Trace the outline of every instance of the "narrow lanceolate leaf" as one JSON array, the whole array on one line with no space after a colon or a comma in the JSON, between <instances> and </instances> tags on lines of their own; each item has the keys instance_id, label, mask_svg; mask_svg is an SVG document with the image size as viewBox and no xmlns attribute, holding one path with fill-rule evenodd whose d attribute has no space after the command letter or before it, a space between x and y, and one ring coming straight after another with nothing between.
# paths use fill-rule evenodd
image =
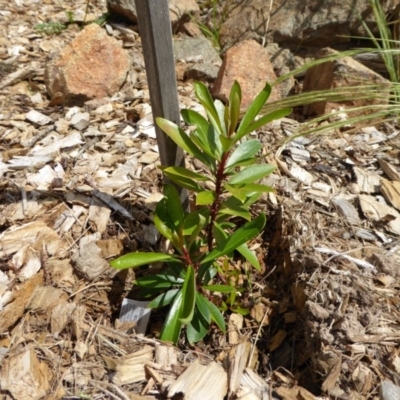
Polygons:
<instances>
[{"instance_id":1,"label":"narrow lanceolate leaf","mask_svg":"<svg viewBox=\"0 0 400 400\"><path fill-rule=\"evenodd\" d=\"M168 262L177 261L176 257L167 254L161 253L153 253L137 252L135 253L130 253L111 261L110 264L113 268L120 269L124 269L137 267L158 262Z\"/></svg>"},{"instance_id":2,"label":"narrow lanceolate leaf","mask_svg":"<svg viewBox=\"0 0 400 400\"><path fill-rule=\"evenodd\" d=\"M269 186L257 184L249 184L231 185L225 184L224 187L226 190L230 192L233 196L237 198L244 203L249 196L254 193L273 192L275 192L273 188Z\"/></svg>"},{"instance_id":3,"label":"narrow lanceolate leaf","mask_svg":"<svg viewBox=\"0 0 400 400\"><path fill-rule=\"evenodd\" d=\"M265 225L266 219L264 214L260 214L259 216L252 221L248 222L241 227L237 230L230 236L226 240L226 241L210 252L201 262L201 264L205 263L227 254L236 249L244 243L248 241L258 235Z\"/></svg>"},{"instance_id":4,"label":"narrow lanceolate leaf","mask_svg":"<svg viewBox=\"0 0 400 400\"><path fill-rule=\"evenodd\" d=\"M210 180L210 178L204 175L195 172L190 170L183 167L161 167L164 173L170 173L174 175L192 179L196 181L206 181Z\"/></svg>"},{"instance_id":5,"label":"narrow lanceolate leaf","mask_svg":"<svg viewBox=\"0 0 400 400\"><path fill-rule=\"evenodd\" d=\"M214 236L217 244L218 245L224 242L226 239L228 235L224 230L220 224L216 222L214 222L213 231Z\"/></svg>"},{"instance_id":6,"label":"narrow lanceolate leaf","mask_svg":"<svg viewBox=\"0 0 400 400\"><path fill-rule=\"evenodd\" d=\"M207 133L210 125L208 121L201 115L198 112L191 110L186 109L181 111L181 114L185 122L189 125L195 125L197 129L196 130L196 136L201 143L201 145L204 151L211 156L214 154L208 142L207 137Z\"/></svg>"},{"instance_id":7,"label":"narrow lanceolate leaf","mask_svg":"<svg viewBox=\"0 0 400 400\"><path fill-rule=\"evenodd\" d=\"M237 184L252 183L265 177L272 173L275 169L275 166L266 164L255 164L257 165L250 166L243 169L235 175L230 178L228 182L230 185Z\"/></svg>"},{"instance_id":8,"label":"narrow lanceolate leaf","mask_svg":"<svg viewBox=\"0 0 400 400\"><path fill-rule=\"evenodd\" d=\"M244 134L245 135L250 133L261 127L266 124L272 121L277 120L284 117L288 115L292 112L292 108L283 108L283 109L272 112L262 117L257 120L252 124L245 129Z\"/></svg>"},{"instance_id":9,"label":"narrow lanceolate leaf","mask_svg":"<svg viewBox=\"0 0 400 400\"><path fill-rule=\"evenodd\" d=\"M220 119L214 104L214 102L208 89L204 84L200 82L196 82L194 85L196 98L198 99L204 108L212 125L217 129L218 133L222 135L223 131Z\"/></svg>"},{"instance_id":10,"label":"narrow lanceolate leaf","mask_svg":"<svg viewBox=\"0 0 400 400\"><path fill-rule=\"evenodd\" d=\"M204 296L197 292L196 295L196 307L206 321L209 323L211 322L211 313L206 300Z\"/></svg>"},{"instance_id":11,"label":"narrow lanceolate leaf","mask_svg":"<svg viewBox=\"0 0 400 400\"><path fill-rule=\"evenodd\" d=\"M163 307L171 303L174 299L180 289L171 289L166 292L161 294L154 299L148 304L148 308L158 308Z\"/></svg>"},{"instance_id":12,"label":"narrow lanceolate leaf","mask_svg":"<svg viewBox=\"0 0 400 400\"><path fill-rule=\"evenodd\" d=\"M225 105L218 99L217 98L214 102L214 105L216 110L219 117L220 123L224 136L226 136L226 132L225 115Z\"/></svg>"},{"instance_id":13,"label":"narrow lanceolate leaf","mask_svg":"<svg viewBox=\"0 0 400 400\"><path fill-rule=\"evenodd\" d=\"M212 292L225 293L231 293L236 291L236 288L226 285L204 285L206 286L202 286L202 288L208 290Z\"/></svg>"},{"instance_id":14,"label":"narrow lanceolate leaf","mask_svg":"<svg viewBox=\"0 0 400 400\"><path fill-rule=\"evenodd\" d=\"M202 191L198 193L196 197L196 205L207 205L212 204L216 197L216 195L215 191Z\"/></svg>"},{"instance_id":15,"label":"narrow lanceolate leaf","mask_svg":"<svg viewBox=\"0 0 400 400\"><path fill-rule=\"evenodd\" d=\"M138 278L135 282L136 286L145 287L153 289L163 289L168 288L174 285L182 285L184 281L182 278L178 278L174 276L167 274L159 274L155 275L148 275Z\"/></svg>"},{"instance_id":16,"label":"narrow lanceolate leaf","mask_svg":"<svg viewBox=\"0 0 400 400\"><path fill-rule=\"evenodd\" d=\"M249 211L243 207L244 208L239 207L231 208L226 207L222 207L219 211L218 213L217 220L219 215L230 215L238 217L240 217L246 220L250 220L251 219L251 215ZM246 199L244 198L243 202Z\"/></svg>"},{"instance_id":17,"label":"narrow lanceolate leaf","mask_svg":"<svg viewBox=\"0 0 400 400\"><path fill-rule=\"evenodd\" d=\"M255 118L258 114L268 99L272 90L271 86L267 83L263 89L256 97L251 104L247 110L240 124L235 137L236 141L241 139L242 137L246 135L246 131L248 127L252 124Z\"/></svg>"},{"instance_id":18,"label":"narrow lanceolate leaf","mask_svg":"<svg viewBox=\"0 0 400 400\"><path fill-rule=\"evenodd\" d=\"M164 171L165 175L175 183L179 186L195 192L199 192L203 190L203 188L195 181L191 178L183 177L185 176L175 174L174 172Z\"/></svg>"},{"instance_id":19,"label":"narrow lanceolate leaf","mask_svg":"<svg viewBox=\"0 0 400 400\"><path fill-rule=\"evenodd\" d=\"M206 218L201 214L197 212L193 212L187 217L186 218L184 226L184 235L186 236L190 235L189 240L185 241L187 242L187 248L190 248L194 241L199 238L199 235L206 223Z\"/></svg>"},{"instance_id":20,"label":"narrow lanceolate leaf","mask_svg":"<svg viewBox=\"0 0 400 400\"><path fill-rule=\"evenodd\" d=\"M175 298L169 311L166 319L163 326L161 334L161 340L169 342L176 344L179 338L180 333L182 325L180 321L180 314L182 302L182 291L179 291Z\"/></svg>"},{"instance_id":21,"label":"narrow lanceolate leaf","mask_svg":"<svg viewBox=\"0 0 400 400\"><path fill-rule=\"evenodd\" d=\"M209 308L211 313L212 319L225 334L226 331L226 327L225 322L223 316L221 312L212 302L207 299L205 299L207 303L208 308Z\"/></svg>"},{"instance_id":22,"label":"narrow lanceolate leaf","mask_svg":"<svg viewBox=\"0 0 400 400\"><path fill-rule=\"evenodd\" d=\"M191 344L195 343L201 340L207 333L209 329L209 322L207 322L196 307L193 318L191 322L187 327L186 331L186 335L188 340Z\"/></svg>"},{"instance_id":23,"label":"narrow lanceolate leaf","mask_svg":"<svg viewBox=\"0 0 400 400\"><path fill-rule=\"evenodd\" d=\"M183 324L188 324L192 320L195 306L196 292L195 272L193 266L188 266L188 267L185 279L182 290L182 303L180 317L180 322Z\"/></svg>"},{"instance_id":24,"label":"narrow lanceolate leaf","mask_svg":"<svg viewBox=\"0 0 400 400\"><path fill-rule=\"evenodd\" d=\"M177 190L174 186L169 184L164 184L164 193L166 201L166 211L173 223L176 231L178 231L182 227L184 219L184 211L181 202L179 194Z\"/></svg>"},{"instance_id":25,"label":"narrow lanceolate leaf","mask_svg":"<svg viewBox=\"0 0 400 400\"><path fill-rule=\"evenodd\" d=\"M261 268L260 264L256 255L255 252L249 249L246 243L245 243L240 246L237 249L244 258L255 268L259 271Z\"/></svg>"},{"instance_id":26,"label":"narrow lanceolate leaf","mask_svg":"<svg viewBox=\"0 0 400 400\"><path fill-rule=\"evenodd\" d=\"M231 136L234 132L236 128L237 124L239 120L240 111L241 97L241 89L239 84L236 80L232 86L229 98L229 127L228 136Z\"/></svg>"},{"instance_id":27,"label":"narrow lanceolate leaf","mask_svg":"<svg viewBox=\"0 0 400 400\"><path fill-rule=\"evenodd\" d=\"M184 131L174 123L165 119L158 117L156 121L160 128L181 148L191 155L202 161L204 164L208 164L208 160L201 151Z\"/></svg>"},{"instance_id":28,"label":"narrow lanceolate leaf","mask_svg":"<svg viewBox=\"0 0 400 400\"><path fill-rule=\"evenodd\" d=\"M237 147L228 160L226 167L227 168L234 166L239 163L250 158L254 157L255 155L262 147L261 143L258 140L254 139L253 140L249 140L242 143Z\"/></svg>"}]
</instances>

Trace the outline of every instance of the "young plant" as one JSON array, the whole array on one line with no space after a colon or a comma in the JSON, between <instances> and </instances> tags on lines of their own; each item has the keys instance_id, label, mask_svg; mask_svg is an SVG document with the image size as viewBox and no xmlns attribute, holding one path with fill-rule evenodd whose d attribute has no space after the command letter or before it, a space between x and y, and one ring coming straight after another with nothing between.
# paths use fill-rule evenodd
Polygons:
<instances>
[{"instance_id":1,"label":"young plant","mask_svg":"<svg viewBox=\"0 0 400 400\"><path fill-rule=\"evenodd\" d=\"M287 108L272 112L257 119L257 115L271 94L271 86L267 84L251 104L240 123L241 88L236 81L231 90L228 103L225 107L218 99L214 102L207 88L201 83L195 83L195 95L204 108L207 118L192 110L182 110L182 117L187 124L194 126L189 135L172 122L158 117L157 123L176 144L204 165L204 172L196 172L182 167L172 166L161 167L165 175L176 185L193 192L196 207L189 212L182 207L177 189L172 185L164 185L164 198L158 203L154 215L154 223L159 232L172 243L174 250L171 254L138 252L125 255L111 262L112 267L120 269L140 266L157 262L165 262L168 266L162 273L144 276L136 280L135 284L155 296L148 307L154 308L171 305L161 333L161 339L177 343L182 327L186 325L186 336L190 343L200 341L209 330L211 324L215 323L222 331L226 329L222 310L235 307L237 294L243 289L237 288L233 273L236 250L256 269L261 269L255 253L246 244L260 233L266 221L263 213L252 219L250 208L263 192L270 192L272 188L257 182L274 171L274 166L258 162L257 155L262 146L257 139L245 140L249 134L270 121L286 116L291 110ZM236 226L239 217L245 221L240 227Z\"/></svg>"}]
</instances>

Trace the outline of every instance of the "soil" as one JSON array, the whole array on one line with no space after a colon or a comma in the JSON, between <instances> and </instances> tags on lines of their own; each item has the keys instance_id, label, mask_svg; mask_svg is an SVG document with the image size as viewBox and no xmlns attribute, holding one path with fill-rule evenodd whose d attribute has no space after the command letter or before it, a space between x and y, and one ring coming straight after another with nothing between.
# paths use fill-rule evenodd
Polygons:
<instances>
[{"instance_id":1,"label":"soil","mask_svg":"<svg viewBox=\"0 0 400 400\"><path fill-rule=\"evenodd\" d=\"M151 251L165 246L154 230L150 214L162 191L157 144L151 122L148 90L137 31L122 21L108 21L110 28L131 52L139 54L134 79L112 98L90 102L79 110L52 105L46 95L43 72L51 53L71 42L83 24L70 22L58 35L47 35L33 27L40 21L65 22L65 10L85 10L86 2L23 2L23 7L0 0L3 34L0 43L0 319L0 399L84 399L157 399L166 398L168 382L175 381L194 360L226 362L239 343L251 343L252 367L263 379L275 399L379 399L379 385L385 378L397 384L400 371L399 345L400 341L399 274L400 257L399 177L400 135L395 121L349 131L334 131L325 136L301 137L283 146L284 140L299 126L297 121L287 118L270 124L254 134L263 142L265 161L277 165L277 171L265 181L276 189L256 203L253 212L262 211L269 217L264 233L251 244L263 266L259 274L238 263L241 283L247 290L240 303L250 311L244 318L231 313L226 315L230 332L226 336L214 328L202 343L190 347L183 338L168 358L160 352L166 348L158 339L165 311L153 312L145 335L136 334L135 324L118 319L123 298L137 298L138 292L132 286L134 271L115 272L106 261L132 250ZM197 108L192 81L179 82L179 99L183 107ZM87 112L90 128L80 131L69 124L73 112ZM91 1L88 18L97 17L106 11L104 1ZM46 124L26 117L32 108L49 118ZM141 369L136 376L125 379L133 370L133 359ZM148 273L148 268L139 269L136 276ZM56 151L47 151L50 144L56 144ZM13 73L24 70L13 80ZM121 367L130 364L128 373ZM187 165L197 166L188 158Z\"/></svg>"}]
</instances>

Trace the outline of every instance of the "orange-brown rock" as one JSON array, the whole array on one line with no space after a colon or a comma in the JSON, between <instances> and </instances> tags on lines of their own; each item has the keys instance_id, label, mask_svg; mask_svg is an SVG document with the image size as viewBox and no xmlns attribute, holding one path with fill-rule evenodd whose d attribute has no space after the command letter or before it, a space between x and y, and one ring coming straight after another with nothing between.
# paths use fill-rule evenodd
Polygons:
<instances>
[{"instance_id":1,"label":"orange-brown rock","mask_svg":"<svg viewBox=\"0 0 400 400\"><path fill-rule=\"evenodd\" d=\"M52 99L57 97L57 103L67 105L82 105L86 100L98 99L115 94L121 87L125 80L131 64L130 59L127 53L114 38L109 37L105 31L97 24L90 24L82 32L50 62L45 71L45 82L48 93Z\"/></svg>"},{"instance_id":2,"label":"orange-brown rock","mask_svg":"<svg viewBox=\"0 0 400 400\"><path fill-rule=\"evenodd\" d=\"M213 96L227 102L232 85L236 79L240 85L242 90L242 101L241 108L244 109L248 107L256 95L264 88L265 84L274 82L277 78L274 72L267 50L254 40L248 40L238 44L227 51L212 90ZM274 88L271 94L269 101L279 100L281 96L278 88Z\"/></svg>"}]
</instances>

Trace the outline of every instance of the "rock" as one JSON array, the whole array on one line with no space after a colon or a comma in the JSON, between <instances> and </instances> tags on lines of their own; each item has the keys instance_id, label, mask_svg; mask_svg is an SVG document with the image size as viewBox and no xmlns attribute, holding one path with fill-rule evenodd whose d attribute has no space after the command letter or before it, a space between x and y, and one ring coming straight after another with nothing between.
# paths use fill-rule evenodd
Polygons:
<instances>
[{"instance_id":1,"label":"rock","mask_svg":"<svg viewBox=\"0 0 400 400\"><path fill-rule=\"evenodd\" d=\"M174 40L173 44L174 52L174 56L175 60L179 60L188 63L203 63L214 64L220 66L222 63L221 59L217 52L212 46L210 42L204 37L195 37L197 38L183 36L185 37Z\"/></svg>"},{"instance_id":2,"label":"rock","mask_svg":"<svg viewBox=\"0 0 400 400\"><path fill-rule=\"evenodd\" d=\"M175 31L180 29L181 25L190 20L190 15L196 15L200 10L198 5L195 0L170 0L169 3L170 19L173 27ZM135 23L137 23L137 13L135 4L134 0L107 0L107 4L108 10L112 13L120 15L126 18Z\"/></svg>"},{"instance_id":3,"label":"rock","mask_svg":"<svg viewBox=\"0 0 400 400\"><path fill-rule=\"evenodd\" d=\"M400 398L400 387L387 380L382 381L379 391L380 399L381 400L396 400Z\"/></svg>"},{"instance_id":4,"label":"rock","mask_svg":"<svg viewBox=\"0 0 400 400\"><path fill-rule=\"evenodd\" d=\"M249 1L238 2L223 24L220 31L220 40L224 50L240 41L248 39L265 40L269 42L286 43L327 47L331 45L349 41L349 36L367 36L359 16L361 16L370 28L375 29L376 25L375 20L369 0L361 0L354 2L344 2L340 0L323 1L319 0L298 1L276 0L272 2L271 13L265 0L247 0ZM390 7L393 7L391 3L399 4L390 0L382 0L382 4L385 12L389 11Z\"/></svg>"},{"instance_id":5,"label":"rock","mask_svg":"<svg viewBox=\"0 0 400 400\"><path fill-rule=\"evenodd\" d=\"M334 109L338 109L339 104L348 107L359 107L367 105L380 104L388 104L390 82L377 73L371 70L351 57L345 57L334 61L327 62L309 69L306 74L303 85L303 91L315 91L343 87L360 86L360 83L364 82L368 84L381 84L387 87L387 96L382 96L372 99L367 99L355 100L338 103L319 102L307 105L303 108L303 114L307 116L325 114L330 112ZM337 53L334 49L325 48L318 53L317 58ZM352 117L365 115L374 111L374 108L353 113L347 117ZM358 89L358 94L355 89L354 97L364 94L359 91L363 89Z\"/></svg>"},{"instance_id":6,"label":"rock","mask_svg":"<svg viewBox=\"0 0 400 400\"><path fill-rule=\"evenodd\" d=\"M274 82L277 78L275 74L266 49L253 40L248 40L240 43L229 49L226 53L216 81L212 90L213 96L226 102L230 92L231 87L236 79L240 85L242 90L242 101L241 108L247 108L253 100L256 95L264 88L266 82L270 83ZM279 89L274 88L271 94L269 101L277 100L281 98Z\"/></svg>"},{"instance_id":7,"label":"rock","mask_svg":"<svg viewBox=\"0 0 400 400\"><path fill-rule=\"evenodd\" d=\"M64 105L81 105L88 100L101 98L112 95L119 91L125 80L131 65L130 59L127 52L121 48L117 40L108 36L104 30L97 24L91 24L79 33L73 41L66 47L47 66L45 72L45 81L48 94Z\"/></svg>"},{"instance_id":8,"label":"rock","mask_svg":"<svg viewBox=\"0 0 400 400\"><path fill-rule=\"evenodd\" d=\"M178 79L192 79L204 81L213 82L217 77L222 61L216 50L212 46L208 40L204 37L187 37L185 36L174 40L174 56L177 63L177 73Z\"/></svg>"},{"instance_id":9,"label":"rock","mask_svg":"<svg viewBox=\"0 0 400 400\"><path fill-rule=\"evenodd\" d=\"M216 65L207 63L205 64L195 64L192 66L187 66L184 76L185 79L191 79L195 80L200 81L214 82L218 75L219 69Z\"/></svg>"}]
</instances>

